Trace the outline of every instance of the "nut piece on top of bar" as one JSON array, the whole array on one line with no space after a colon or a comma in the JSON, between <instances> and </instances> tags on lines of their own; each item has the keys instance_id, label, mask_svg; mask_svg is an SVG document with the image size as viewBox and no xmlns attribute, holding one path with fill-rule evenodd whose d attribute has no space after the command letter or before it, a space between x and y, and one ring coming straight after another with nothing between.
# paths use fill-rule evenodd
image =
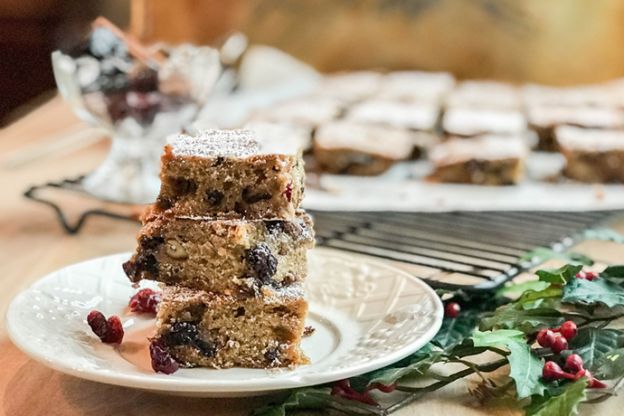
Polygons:
<instances>
[{"instance_id":1,"label":"nut piece on top of bar","mask_svg":"<svg viewBox=\"0 0 624 416\"><path fill-rule=\"evenodd\" d=\"M314 143L314 156L322 170L332 173L344 173L358 175L376 175L384 172L396 162L407 159L411 156L414 146L414 141L409 131L346 121L336 121L322 126L316 131Z\"/></svg>"},{"instance_id":2,"label":"nut piece on top of bar","mask_svg":"<svg viewBox=\"0 0 624 416\"><path fill-rule=\"evenodd\" d=\"M257 295L263 286L281 287L303 280L307 273L306 250L314 245L314 236L311 218L302 210L291 220L260 220L216 219L197 217L174 217L170 215L158 215L148 216L139 234L136 254L123 267L130 280L137 282L143 279L155 280L170 285L179 285L194 289L238 295Z\"/></svg>"},{"instance_id":3,"label":"nut piece on top of bar","mask_svg":"<svg viewBox=\"0 0 624 416\"><path fill-rule=\"evenodd\" d=\"M590 129L568 126L558 126L555 131L557 143L566 160L566 166L563 173L568 177L579 181L593 183L624 182L624 130L612 130Z\"/></svg>"},{"instance_id":4,"label":"nut piece on top of bar","mask_svg":"<svg viewBox=\"0 0 624 416\"><path fill-rule=\"evenodd\" d=\"M175 215L193 215L256 219L261 218L292 218L302 201L304 188L304 169L300 150L297 145L289 149L280 148L278 153L270 153L271 149L265 149L250 130L207 130L196 136L180 135L170 138L161 160L161 190L155 205L155 211L168 211Z\"/></svg>"},{"instance_id":5,"label":"nut piece on top of bar","mask_svg":"<svg viewBox=\"0 0 624 416\"><path fill-rule=\"evenodd\" d=\"M430 158L436 168L430 178L442 182L479 184L484 185L505 185L514 184L520 181L523 175L524 167L524 160L528 153L526 141L522 137L510 136L495 136L490 135L469 139L452 139L442 143L434 148L430 153Z\"/></svg>"},{"instance_id":6,"label":"nut piece on top of bar","mask_svg":"<svg viewBox=\"0 0 624 416\"><path fill-rule=\"evenodd\" d=\"M263 288L262 296L254 297L239 297L194 290L173 286L165 286L157 317L157 334L152 343L157 344L160 349L166 351L184 367L202 366L206 367L225 368L236 366L258 368L283 367L309 363L308 359L300 349L300 343L304 330L304 322L307 311L307 304L303 297L303 290L300 284L280 289Z\"/></svg>"}]
</instances>

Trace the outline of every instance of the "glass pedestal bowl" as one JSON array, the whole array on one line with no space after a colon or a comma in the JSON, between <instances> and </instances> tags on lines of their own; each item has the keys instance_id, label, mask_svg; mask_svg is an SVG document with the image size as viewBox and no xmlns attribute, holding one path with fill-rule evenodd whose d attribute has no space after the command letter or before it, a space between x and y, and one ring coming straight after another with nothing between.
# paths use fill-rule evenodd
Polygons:
<instances>
[{"instance_id":1,"label":"glass pedestal bowl","mask_svg":"<svg viewBox=\"0 0 624 416\"><path fill-rule=\"evenodd\" d=\"M52 55L54 75L59 91L75 112L84 122L109 130L112 141L111 148L103 163L84 179L83 186L87 192L98 198L121 203L142 204L154 201L159 191L159 159L166 136L177 132L193 121L211 91L221 72L221 65L218 52L214 48L185 45L165 49L158 61L138 64L112 56L103 60L87 55L74 57L57 50Z\"/></svg>"}]
</instances>

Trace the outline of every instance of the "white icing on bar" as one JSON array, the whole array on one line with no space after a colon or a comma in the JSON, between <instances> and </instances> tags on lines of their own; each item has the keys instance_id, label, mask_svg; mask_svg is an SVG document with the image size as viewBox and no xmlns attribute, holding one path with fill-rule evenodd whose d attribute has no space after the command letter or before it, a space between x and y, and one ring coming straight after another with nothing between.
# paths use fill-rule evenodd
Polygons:
<instances>
[{"instance_id":1,"label":"white icing on bar","mask_svg":"<svg viewBox=\"0 0 624 416\"><path fill-rule=\"evenodd\" d=\"M565 149L589 152L605 152L615 150L624 150L624 130L613 130L591 129L569 126L560 126L555 129L555 134L557 141L561 147Z\"/></svg>"},{"instance_id":2,"label":"white icing on bar","mask_svg":"<svg viewBox=\"0 0 624 416\"><path fill-rule=\"evenodd\" d=\"M488 160L517 159L526 157L528 153L528 147L524 138L517 136L502 136L488 135L474 138L464 139L452 139L438 145L433 148L430 153L430 159L436 166L441 166L473 160Z\"/></svg>"}]
</instances>

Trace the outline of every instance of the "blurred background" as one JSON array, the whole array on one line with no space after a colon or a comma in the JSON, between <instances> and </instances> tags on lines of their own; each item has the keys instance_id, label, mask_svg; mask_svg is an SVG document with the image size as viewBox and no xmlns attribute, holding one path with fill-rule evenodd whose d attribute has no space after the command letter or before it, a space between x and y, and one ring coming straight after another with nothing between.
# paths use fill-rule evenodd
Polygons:
<instances>
[{"instance_id":1,"label":"blurred background","mask_svg":"<svg viewBox=\"0 0 624 416\"><path fill-rule=\"evenodd\" d=\"M202 44L215 44L237 29L248 35L250 43L261 43L275 46L323 71L364 68L446 70L460 78L488 78L559 85L599 82L624 75L624 51L620 46L624 36L624 2L617 0L522 0L228 0L180 0L167 2L155 0L3 0L0 4L0 107L0 125L5 125L49 97L55 88L49 53L76 38L96 16L102 15L144 41L194 42Z\"/></svg>"}]
</instances>

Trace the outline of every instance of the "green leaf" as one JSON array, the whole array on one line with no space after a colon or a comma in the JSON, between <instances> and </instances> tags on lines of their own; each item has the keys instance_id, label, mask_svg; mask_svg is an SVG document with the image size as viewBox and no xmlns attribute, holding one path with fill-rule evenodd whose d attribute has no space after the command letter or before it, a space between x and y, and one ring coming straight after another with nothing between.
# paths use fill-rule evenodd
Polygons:
<instances>
[{"instance_id":1,"label":"green leaf","mask_svg":"<svg viewBox=\"0 0 624 416\"><path fill-rule=\"evenodd\" d=\"M480 330L505 329L516 329L528 333L533 332L537 329L559 326L564 320L561 312L551 308L519 309L514 305L506 305L496 310L493 316L482 318L480 326Z\"/></svg>"},{"instance_id":2,"label":"green leaf","mask_svg":"<svg viewBox=\"0 0 624 416\"><path fill-rule=\"evenodd\" d=\"M618 243L624 243L624 236L612 229L608 228L597 228L595 229L589 229L584 231L582 235L585 239L591 240L595 240L612 241Z\"/></svg>"},{"instance_id":3,"label":"green leaf","mask_svg":"<svg viewBox=\"0 0 624 416\"><path fill-rule=\"evenodd\" d=\"M359 376L350 379L351 386L358 391L363 391L369 384L376 383L380 383L386 385L392 384L404 377L424 375L431 366L445 357L444 350L430 343L415 353L397 362L378 370Z\"/></svg>"},{"instance_id":4,"label":"green leaf","mask_svg":"<svg viewBox=\"0 0 624 416\"><path fill-rule=\"evenodd\" d=\"M574 278L582 269L584 265L577 265L568 264L556 269L546 269L538 270L536 273L540 281L548 282L554 284L566 284L569 280Z\"/></svg>"},{"instance_id":5,"label":"green leaf","mask_svg":"<svg viewBox=\"0 0 624 416\"><path fill-rule=\"evenodd\" d=\"M614 279L624 279L624 265L611 265L613 266L608 266L606 269L601 272L600 273L600 277L602 277Z\"/></svg>"},{"instance_id":6,"label":"green leaf","mask_svg":"<svg viewBox=\"0 0 624 416\"><path fill-rule=\"evenodd\" d=\"M271 404L254 410L253 415L258 416L285 416L288 411L298 409L321 409L330 407L330 403L334 401L334 397L331 394L331 388L304 388L292 391L286 400L279 404Z\"/></svg>"},{"instance_id":7,"label":"green leaf","mask_svg":"<svg viewBox=\"0 0 624 416\"><path fill-rule=\"evenodd\" d=\"M556 395L533 398L531 404L525 408L525 416L572 416L578 414L578 406L586 397L587 378L583 378L579 380L565 385L562 389L560 394Z\"/></svg>"},{"instance_id":8,"label":"green leaf","mask_svg":"<svg viewBox=\"0 0 624 416\"><path fill-rule=\"evenodd\" d=\"M471 311L466 311L461 313L458 317L453 319L449 318L444 319L440 330L436 335L431 342L435 345L445 350L447 350L463 342L463 340L470 336L475 328L476 328L479 320L479 315Z\"/></svg>"},{"instance_id":9,"label":"green leaf","mask_svg":"<svg viewBox=\"0 0 624 416\"><path fill-rule=\"evenodd\" d=\"M537 280L533 280L525 282L502 287L503 288L499 289L496 295L498 297L508 297L513 298L520 295L529 290L537 291L541 291L549 287L549 283Z\"/></svg>"},{"instance_id":10,"label":"green leaf","mask_svg":"<svg viewBox=\"0 0 624 416\"><path fill-rule=\"evenodd\" d=\"M624 348L618 348L603 355L594 362L593 374L599 379L610 380L618 378L624 375Z\"/></svg>"},{"instance_id":11,"label":"green leaf","mask_svg":"<svg viewBox=\"0 0 624 416\"><path fill-rule=\"evenodd\" d=\"M497 330L499 331L483 332L476 331L472 338L475 346L481 346L506 347L511 353L507 356L510 366L510 376L515 382L517 394L518 398L522 399L534 395L544 395L545 387L541 380L543 365L541 360L531 353L530 347L527 345L522 332L515 330Z\"/></svg>"},{"instance_id":12,"label":"green leaf","mask_svg":"<svg viewBox=\"0 0 624 416\"><path fill-rule=\"evenodd\" d=\"M549 260L555 259L565 261L566 263L575 264L591 265L594 263L592 259L580 253L568 252L561 252L555 251L549 248L539 247L521 256L521 260L530 262L534 264L541 264Z\"/></svg>"},{"instance_id":13,"label":"green leaf","mask_svg":"<svg viewBox=\"0 0 624 416\"><path fill-rule=\"evenodd\" d=\"M583 279L572 279L564 288L562 301L567 303L594 304L600 303L610 307L614 307L620 305L624 305L624 288L614 283L601 279L590 281Z\"/></svg>"},{"instance_id":14,"label":"green leaf","mask_svg":"<svg viewBox=\"0 0 624 416\"><path fill-rule=\"evenodd\" d=\"M578 335L570 341L569 348L582 357L585 367L594 373L597 362L605 355L613 350L624 346L624 332L619 330L590 327L580 328Z\"/></svg>"},{"instance_id":15,"label":"green leaf","mask_svg":"<svg viewBox=\"0 0 624 416\"><path fill-rule=\"evenodd\" d=\"M561 287L555 286L550 286L540 291L535 291L531 290L527 291L521 295L519 299L516 300L515 304L520 306L524 309L535 309L539 307L544 305L544 300L551 299L558 299L562 296L562 291Z\"/></svg>"}]
</instances>

